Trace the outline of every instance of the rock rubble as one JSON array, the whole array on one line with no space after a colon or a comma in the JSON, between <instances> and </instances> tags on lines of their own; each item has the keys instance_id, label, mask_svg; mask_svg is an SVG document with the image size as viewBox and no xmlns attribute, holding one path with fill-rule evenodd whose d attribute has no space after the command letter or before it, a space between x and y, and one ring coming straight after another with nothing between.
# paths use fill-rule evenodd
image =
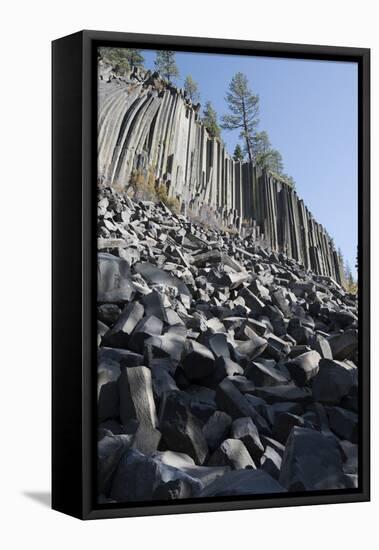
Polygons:
<instances>
[{"instance_id":1,"label":"rock rubble","mask_svg":"<svg viewBox=\"0 0 379 550\"><path fill-rule=\"evenodd\" d=\"M261 246L255 239L195 223L181 215L174 215L163 203L137 202L109 187L100 186L98 200L98 489L100 502L127 502L349 488L357 485L358 397L358 334L356 297L348 294L331 278L314 274L292 259Z\"/></svg>"}]
</instances>

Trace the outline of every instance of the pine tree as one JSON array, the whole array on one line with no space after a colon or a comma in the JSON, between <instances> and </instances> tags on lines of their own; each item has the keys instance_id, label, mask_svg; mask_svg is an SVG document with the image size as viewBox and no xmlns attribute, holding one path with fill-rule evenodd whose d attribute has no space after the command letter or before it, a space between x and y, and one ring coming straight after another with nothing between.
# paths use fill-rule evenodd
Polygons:
<instances>
[{"instance_id":1,"label":"pine tree","mask_svg":"<svg viewBox=\"0 0 379 550\"><path fill-rule=\"evenodd\" d=\"M142 50L138 49L125 49L126 55L126 57L129 63L130 67L138 67L142 66L144 62L144 58L142 55Z\"/></svg>"},{"instance_id":2,"label":"pine tree","mask_svg":"<svg viewBox=\"0 0 379 550\"><path fill-rule=\"evenodd\" d=\"M179 70L176 64L175 59L175 52L168 50L160 50L156 52L155 68L167 81L171 82L173 78L179 77Z\"/></svg>"},{"instance_id":3,"label":"pine tree","mask_svg":"<svg viewBox=\"0 0 379 550\"><path fill-rule=\"evenodd\" d=\"M244 156L243 151L240 145L238 144L237 144L234 151L233 158L236 161L242 161L244 160Z\"/></svg>"},{"instance_id":4,"label":"pine tree","mask_svg":"<svg viewBox=\"0 0 379 550\"><path fill-rule=\"evenodd\" d=\"M196 103L199 102L200 96L199 97L198 85L196 81L194 81L191 75L187 75L184 82L184 89L190 99L191 99L192 103Z\"/></svg>"},{"instance_id":5,"label":"pine tree","mask_svg":"<svg viewBox=\"0 0 379 550\"><path fill-rule=\"evenodd\" d=\"M232 78L226 98L227 103L231 114L225 115L222 120L222 127L229 130L240 130L240 137L244 139L248 156L251 163L254 159L253 139L259 121L258 117L259 109L259 96L255 94L250 90L247 77L243 73L239 72Z\"/></svg>"},{"instance_id":6,"label":"pine tree","mask_svg":"<svg viewBox=\"0 0 379 550\"><path fill-rule=\"evenodd\" d=\"M210 101L207 101L204 107L203 114L203 122L211 138L215 137L219 138L221 133L220 128L218 124L217 118L217 114L212 105Z\"/></svg>"},{"instance_id":7,"label":"pine tree","mask_svg":"<svg viewBox=\"0 0 379 550\"><path fill-rule=\"evenodd\" d=\"M294 189L296 188L296 183L293 177L288 175L284 173L282 174L280 174L282 178L283 179L284 179L289 186Z\"/></svg>"},{"instance_id":8,"label":"pine tree","mask_svg":"<svg viewBox=\"0 0 379 550\"><path fill-rule=\"evenodd\" d=\"M107 65L111 66L113 72L118 75L122 76L126 74L130 69L130 65L127 57L125 48L101 47L98 51L98 57Z\"/></svg>"}]
</instances>

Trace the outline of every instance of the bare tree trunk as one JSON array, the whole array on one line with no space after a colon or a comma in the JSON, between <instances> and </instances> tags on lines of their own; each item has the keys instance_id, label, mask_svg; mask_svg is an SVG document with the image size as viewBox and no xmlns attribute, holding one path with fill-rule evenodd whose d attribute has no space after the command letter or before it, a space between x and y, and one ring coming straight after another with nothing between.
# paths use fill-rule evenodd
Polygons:
<instances>
[{"instance_id":1,"label":"bare tree trunk","mask_svg":"<svg viewBox=\"0 0 379 550\"><path fill-rule=\"evenodd\" d=\"M253 162L253 153L251 141L251 137L250 137L248 129L246 113L244 100L242 100L243 120L244 129L246 145L250 164L254 163Z\"/></svg>"}]
</instances>

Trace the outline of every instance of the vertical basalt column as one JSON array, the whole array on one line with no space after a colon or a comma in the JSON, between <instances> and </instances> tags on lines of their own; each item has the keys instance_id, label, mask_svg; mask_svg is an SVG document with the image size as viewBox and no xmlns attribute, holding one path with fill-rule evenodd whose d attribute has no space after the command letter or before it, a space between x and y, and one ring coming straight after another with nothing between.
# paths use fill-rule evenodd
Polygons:
<instances>
[{"instance_id":1,"label":"vertical basalt column","mask_svg":"<svg viewBox=\"0 0 379 550\"><path fill-rule=\"evenodd\" d=\"M100 81L98 93L99 101L98 130L98 173L100 178L108 184L128 186L134 169L142 170L146 176L152 171L157 182L167 183L169 196L180 197L182 202L196 209L206 206L217 212L223 223L236 226L240 231L243 221L257 238L262 239L273 251L280 251L317 273L330 276L340 283L342 278L338 257L331 239L323 226L317 223L295 191L282 181L248 162L235 161L227 152L219 139L210 137L192 104L184 98L182 90L150 81L120 81L108 82Z\"/></svg>"}]
</instances>

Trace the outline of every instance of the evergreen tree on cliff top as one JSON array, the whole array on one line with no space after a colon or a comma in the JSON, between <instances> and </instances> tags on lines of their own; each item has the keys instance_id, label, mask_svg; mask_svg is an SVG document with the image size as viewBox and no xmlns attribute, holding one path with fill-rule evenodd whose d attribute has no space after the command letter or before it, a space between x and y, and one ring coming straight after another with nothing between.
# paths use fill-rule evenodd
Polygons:
<instances>
[{"instance_id":1,"label":"evergreen tree on cliff top","mask_svg":"<svg viewBox=\"0 0 379 550\"><path fill-rule=\"evenodd\" d=\"M179 76L179 70L176 64L175 59L175 52L167 50L160 50L156 52L155 68L167 81L172 82L172 79Z\"/></svg>"},{"instance_id":2,"label":"evergreen tree on cliff top","mask_svg":"<svg viewBox=\"0 0 379 550\"><path fill-rule=\"evenodd\" d=\"M236 161L243 161L244 159L244 154L242 149L240 145L238 144L237 144L234 151L233 155L233 159Z\"/></svg>"},{"instance_id":3,"label":"evergreen tree on cliff top","mask_svg":"<svg viewBox=\"0 0 379 550\"><path fill-rule=\"evenodd\" d=\"M191 75L187 75L184 82L184 89L190 99L191 99L192 103L196 103L199 101L200 95L199 97L198 85L196 81L194 81Z\"/></svg>"},{"instance_id":4,"label":"evergreen tree on cliff top","mask_svg":"<svg viewBox=\"0 0 379 550\"><path fill-rule=\"evenodd\" d=\"M143 57L140 49L126 49L126 56L128 60L129 64L131 68L136 66L138 67L143 65L144 61L144 57Z\"/></svg>"},{"instance_id":5,"label":"evergreen tree on cliff top","mask_svg":"<svg viewBox=\"0 0 379 550\"><path fill-rule=\"evenodd\" d=\"M107 65L111 66L114 73L123 76L134 66L142 66L144 59L139 49L118 48L108 47L99 47L98 57Z\"/></svg>"},{"instance_id":6,"label":"evergreen tree on cliff top","mask_svg":"<svg viewBox=\"0 0 379 550\"><path fill-rule=\"evenodd\" d=\"M101 47L98 51L98 57L105 65L109 65L114 73L121 76L125 75L130 69L130 65L127 57L125 48Z\"/></svg>"},{"instance_id":7,"label":"evergreen tree on cliff top","mask_svg":"<svg viewBox=\"0 0 379 550\"><path fill-rule=\"evenodd\" d=\"M203 114L203 122L211 138L217 137L219 139L221 131L217 121L217 114L212 105L210 101L207 101L204 107Z\"/></svg>"},{"instance_id":8,"label":"evergreen tree on cliff top","mask_svg":"<svg viewBox=\"0 0 379 550\"><path fill-rule=\"evenodd\" d=\"M226 100L231 113L224 116L222 120L222 127L229 130L240 130L240 137L244 139L248 156L250 163L254 160L253 138L259 121L258 117L259 109L259 96L253 93L250 89L247 77L243 73L239 72L233 77L229 87L229 91L226 96Z\"/></svg>"}]
</instances>

